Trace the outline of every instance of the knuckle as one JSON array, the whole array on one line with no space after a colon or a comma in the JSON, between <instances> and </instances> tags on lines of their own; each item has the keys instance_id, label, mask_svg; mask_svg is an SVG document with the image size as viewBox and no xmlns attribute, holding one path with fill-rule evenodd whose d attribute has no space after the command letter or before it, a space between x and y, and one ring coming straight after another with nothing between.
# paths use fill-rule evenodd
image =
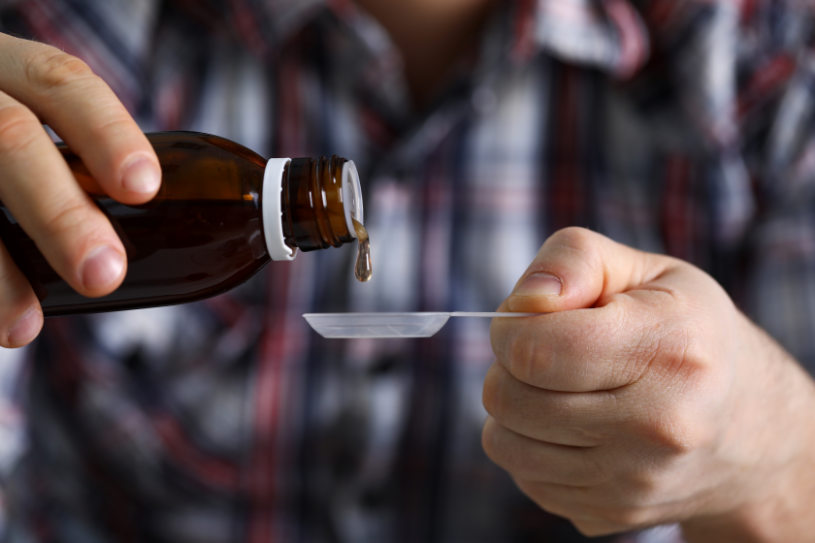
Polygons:
<instances>
[{"instance_id":1,"label":"knuckle","mask_svg":"<svg viewBox=\"0 0 815 543\"><path fill-rule=\"evenodd\" d=\"M481 441L481 446L485 453L490 459L494 461L493 455L495 444L494 433L488 421L482 428Z\"/></svg>"},{"instance_id":2,"label":"knuckle","mask_svg":"<svg viewBox=\"0 0 815 543\"><path fill-rule=\"evenodd\" d=\"M666 449L670 452L676 454L683 454L693 449L687 437L685 430L678 421L670 417L659 417L651 425L649 438L661 448Z\"/></svg>"},{"instance_id":3,"label":"knuckle","mask_svg":"<svg viewBox=\"0 0 815 543\"><path fill-rule=\"evenodd\" d=\"M494 417L500 417L501 408L500 391L501 387L499 382L499 378L496 374L497 370L492 367L488 372L485 378L482 393L482 403L488 414Z\"/></svg>"},{"instance_id":4,"label":"knuckle","mask_svg":"<svg viewBox=\"0 0 815 543\"><path fill-rule=\"evenodd\" d=\"M75 230L81 225L86 224L89 218L87 212L87 208L84 202L79 201L77 202L67 202L63 204L57 209L44 221L43 226L46 235L55 237L62 236L67 232Z\"/></svg>"},{"instance_id":5,"label":"knuckle","mask_svg":"<svg viewBox=\"0 0 815 543\"><path fill-rule=\"evenodd\" d=\"M592 254L597 241L600 235L592 231L582 227L571 226L556 231L545 243L568 253L573 253L581 255Z\"/></svg>"},{"instance_id":6,"label":"knuckle","mask_svg":"<svg viewBox=\"0 0 815 543\"><path fill-rule=\"evenodd\" d=\"M629 503L642 504L648 504L660 493L663 486L658 475L651 470L644 469L631 474L627 478L624 485Z\"/></svg>"},{"instance_id":7,"label":"knuckle","mask_svg":"<svg viewBox=\"0 0 815 543\"><path fill-rule=\"evenodd\" d=\"M49 91L75 82L79 80L96 77L90 67L82 59L46 45L30 56L25 65L25 72L27 80L33 87L42 91Z\"/></svg>"},{"instance_id":8,"label":"knuckle","mask_svg":"<svg viewBox=\"0 0 815 543\"><path fill-rule=\"evenodd\" d=\"M24 149L31 144L42 130L42 126L34 114L24 106L15 104L0 108L0 155L11 155Z\"/></svg>"},{"instance_id":9,"label":"knuckle","mask_svg":"<svg viewBox=\"0 0 815 543\"><path fill-rule=\"evenodd\" d=\"M515 336L510 342L507 350L509 358L507 365L508 370L511 375L521 381L530 384L535 384L540 382L546 369L547 364L540 347L539 342L530 340L527 338Z\"/></svg>"},{"instance_id":10,"label":"knuckle","mask_svg":"<svg viewBox=\"0 0 815 543\"><path fill-rule=\"evenodd\" d=\"M482 393L482 402L485 409L489 415L499 422L507 422L509 418L516 414L517 404L515 397L517 394L517 390L513 385L514 380L502 364L495 362L488 372L485 378Z\"/></svg>"},{"instance_id":11,"label":"knuckle","mask_svg":"<svg viewBox=\"0 0 815 543\"><path fill-rule=\"evenodd\" d=\"M582 268L585 273L590 273L594 271L604 269L601 248L601 240L608 241L603 235L582 227L570 226L557 231L545 241L544 246L548 251L553 251L561 260L577 263L578 269Z\"/></svg>"},{"instance_id":12,"label":"knuckle","mask_svg":"<svg viewBox=\"0 0 815 543\"><path fill-rule=\"evenodd\" d=\"M8 292L20 286L18 281L19 273L15 263L10 254L0 249L0 299L3 305L7 306L10 298Z\"/></svg>"},{"instance_id":13,"label":"knuckle","mask_svg":"<svg viewBox=\"0 0 815 543\"><path fill-rule=\"evenodd\" d=\"M0 246L0 346L11 348L22 346L32 340L31 334L32 330L22 336L13 332L14 328L18 323L20 318L32 309L38 307L38 300L31 286L4 247Z\"/></svg>"},{"instance_id":14,"label":"knuckle","mask_svg":"<svg viewBox=\"0 0 815 543\"><path fill-rule=\"evenodd\" d=\"M708 440L708 436L701 421L690 420L690 415L678 405L672 405L659 411L648 421L644 424L642 430L648 440L670 455L683 455L702 448Z\"/></svg>"},{"instance_id":15,"label":"knuckle","mask_svg":"<svg viewBox=\"0 0 815 543\"><path fill-rule=\"evenodd\" d=\"M700 355L688 331L692 324L685 326L677 326L672 333L663 337L658 346L660 357L660 369L664 378L694 386L700 385L709 379L713 379L715 374L713 366L707 361L705 357Z\"/></svg>"},{"instance_id":16,"label":"knuckle","mask_svg":"<svg viewBox=\"0 0 815 543\"><path fill-rule=\"evenodd\" d=\"M15 317L20 315L29 307L37 301L33 291L28 282L14 264L10 261L5 261L0 264L0 298L2 301L2 311L0 311L0 325L7 328L12 322Z\"/></svg>"},{"instance_id":17,"label":"knuckle","mask_svg":"<svg viewBox=\"0 0 815 543\"><path fill-rule=\"evenodd\" d=\"M489 418L483 426L481 440L482 448L486 455L491 461L500 466L504 465L500 436L497 430L497 425L492 421Z\"/></svg>"},{"instance_id":18,"label":"knuckle","mask_svg":"<svg viewBox=\"0 0 815 543\"><path fill-rule=\"evenodd\" d=\"M584 460L582 463L579 475L582 481L583 481L587 484L601 484L611 479L611 474L608 473L608 468L597 455L589 454L587 451L584 455Z\"/></svg>"},{"instance_id":19,"label":"knuckle","mask_svg":"<svg viewBox=\"0 0 815 543\"><path fill-rule=\"evenodd\" d=\"M134 129L134 125L133 121L119 110L111 108L111 111L104 116L106 120L93 128L93 136L100 141L103 141L112 134L121 133Z\"/></svg>"}]
</instances>

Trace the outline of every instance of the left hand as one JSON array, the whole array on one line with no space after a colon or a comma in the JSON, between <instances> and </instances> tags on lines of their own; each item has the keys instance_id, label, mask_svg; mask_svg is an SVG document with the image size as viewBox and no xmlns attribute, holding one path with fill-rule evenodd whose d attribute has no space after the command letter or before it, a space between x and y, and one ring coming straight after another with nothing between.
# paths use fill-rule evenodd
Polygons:
<instances>
[{"instance_id":1,"label":"left hand","mask_svg":"<svg viewBox=\"0 0 815 543\"><path fill-rule=\"evenodd\" d=\"M483 447L490 458L512 475L520 489L544 509L567 518L586 535L604 534L670 522L681 522L690 540L801 541L815 533L815 526L803 532L802 522L814 522L809 508L815 494L815 395L811 379L784 351L737 309L723 289L708 275L684 261L631 249L585 229L569 228L551 236L500 309L546 313L526 319L494 319L490 333L496 359L484 382L484 404L490 415L483 430Z\"/></svg>"}]
</instances>

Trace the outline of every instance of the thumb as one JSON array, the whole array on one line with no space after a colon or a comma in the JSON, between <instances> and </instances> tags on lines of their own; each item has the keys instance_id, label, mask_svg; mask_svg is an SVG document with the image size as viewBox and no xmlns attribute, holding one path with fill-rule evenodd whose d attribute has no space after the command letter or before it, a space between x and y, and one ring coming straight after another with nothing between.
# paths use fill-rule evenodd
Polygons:
<instances>
[{"instance_id":1,"label":"thumb","mask_svg":"<svg viewBox=\"0 0 815 543\"><path fill-rule=\"evenodd\" d=\"M550 312L604 305L606 298L646 283L657 277L667 269L669 258L637 250L618 243L602 235L583 228L570 227L556 232L545 241L535 258L515 286L512 293L501 306L510 311L527 312Z\"/></svg>"}]
</instances>

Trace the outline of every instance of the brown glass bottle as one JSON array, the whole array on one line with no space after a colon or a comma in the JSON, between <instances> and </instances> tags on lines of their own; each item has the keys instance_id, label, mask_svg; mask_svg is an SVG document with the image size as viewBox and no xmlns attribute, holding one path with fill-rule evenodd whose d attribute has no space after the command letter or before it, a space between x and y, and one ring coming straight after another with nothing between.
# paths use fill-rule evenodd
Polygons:
<instances>
[{"instance_id":1,"label":"brown glass bottle","mask_svg":"<svg viewBox=\"0 0 815 543\"><path fill-rule=\"evenodd\" d=\"M89 298L77 293L57 275L8 211L0 205L0 237L33 287L47 316L75 313L129 309L193 301L224 292L249 278L271 260L293 260L297 249L308 251L341 245L357 239L354 222L363 223L363 210L358 178L353 163L338 157L324 158L266 159L241 145L217 136L190 132L167 132L148 134L162 167L162 187L155 198L143 205L125 205L105 197L94 198L113 225L124 244L128 258L128 270L121 287L105 297ZM63 146L62 153L77 178L90 175L79 157Z\"/></svg>"}]
</instances>

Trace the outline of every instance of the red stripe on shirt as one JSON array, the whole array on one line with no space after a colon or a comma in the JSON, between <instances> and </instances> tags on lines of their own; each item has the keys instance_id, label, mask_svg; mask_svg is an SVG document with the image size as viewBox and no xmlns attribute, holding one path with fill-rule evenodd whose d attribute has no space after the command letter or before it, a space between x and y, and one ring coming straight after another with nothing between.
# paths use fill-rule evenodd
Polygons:
<instances>
[{"instance_id":1,"label":"red stripe on shirt","mask_svg":"<svg viewBox=\"0 0 815 543\"><path fill-rule=\"evenodd\" d=\"M666 253L676 257L690 260L693 256L689 248L692 228L691 220L692 212L688 198L690 187L690 166L687 158L675 155L667 158L665 166L665 178L661 214L661 234L665 244Z\"/></svg>"},{"instance_id":2,"label":"red stripe on shirt","mask_svg":"<svg viewBox=\"0 0 815 543\"><path fill-rule=\"evenodd\" d=\"M162 414L153 417L152 422L170 458L175 460L176 464L184 470L191 472L196 479L212 486L232 490L237 488L238 478L238 470L228 462L202 454L201 448L192 443L185 434L178 421L166 414Z\"/></svg>"}]
</instances>

